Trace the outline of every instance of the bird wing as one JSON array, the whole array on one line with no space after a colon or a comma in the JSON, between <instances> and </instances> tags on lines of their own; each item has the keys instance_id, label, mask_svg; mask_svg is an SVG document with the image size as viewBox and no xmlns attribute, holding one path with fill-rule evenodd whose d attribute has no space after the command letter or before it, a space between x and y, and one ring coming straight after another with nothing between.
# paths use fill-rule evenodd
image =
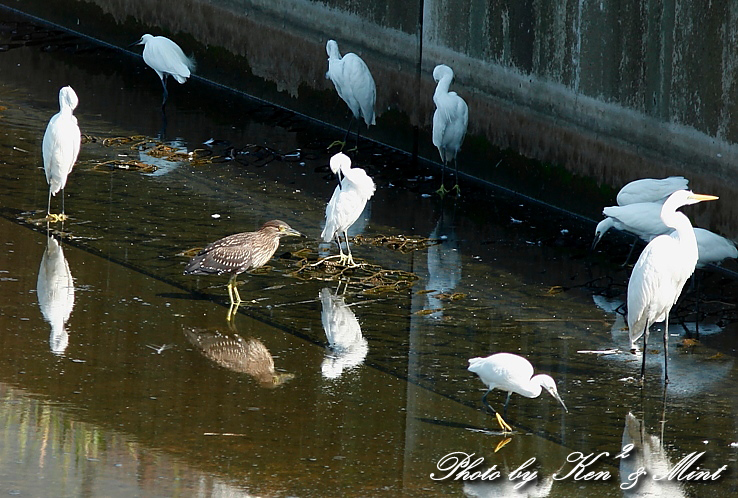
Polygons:
<instances>
[{"instance_id":1,"label":"bird wing","mask_svg":"<svg viewBox=\"0 0 738 498\"><path fill-rule=\"evenodd\" d=\"M180 83L184 83L191 74L191 69L194 69L194 61L186 56L178 45L174 42L164 37L155 37L146 44L143 53L144 62L158 72L170 74Z\"/></svg>"},{"instance_id":2,"label":"bird wing","mask_svg":"<svg viewBox=\"0 0 738 498\"><path fill-rule=\"evenodd\" d=\"M666 226L661 219L661 213L662 205L657 203L648 202L618 206L610 206L603 209L603 213L616 221L615 226L619 229L627 231L636 235L648 242L658 235L671 233L672 229Z\"/></svg>"},{"instance_id":3,"label":"bird wing","mask_svg":"<svg viewBox=\"0 0 738 498\"><path fill-rule=\"evenodd\" d=\"M71 171L79 153L81 137L76 118L72 115L64 115L60 112L54 115L49 122L43 138L42 149L46 178L54 195L65 186L67 177Z\"/></svg>"},{"instance_id":4,"label":"bird wing","mask_svg":"<svg viewBox=\"0 0 738 498\"><path fill-rule=\"evenodd\" d=\"M685 178L681 176L675 176L662 179L642 179L631 182L624 186L619 192L617 196L617 204L622 206L635 203L646 202L661 202L672 193L677 190L687 190L689 181Z\"/></svg>"},{"instance_id":5,"label":"bird wing","mask_svg":"<svg viewBox=\"0 0 738 498\"><path fill-rule=\"evenodd\" d=\"M433 97L437 107L433 119L433 143L440 150L443 162L447 162L455 157L462 144L467 130L468 122L468 107L465 101L454 92L451 92L445 95L438 95Z\"/></svg>"},{"instance_id":6,"label":"bird wing","mask_svg":"<svg viewBox=\"0 0 738 498\"><path fill-rule=\"evenodd\" d=\"M661 235L652 240L641 254L633 269L628 285L627 306L631 342L635 341L651 324L665 319L668 312L675 303L694 268L694 262L691 266L692 271L689 271L689 262L685 260L678 239L669 235Z\"/></svg>"},{"instance_id":7,"label":"bird wing","mask_svg":"<svg viewBox=\"0 0 738 498\"><path fill-rule=\"evenodd\" d=\"M185 269L185 273L202 274L240 273L262 265L267 261L261 262L265 257L257 258L254 253L254 232L248 232L228 236L211 243L190 260ZM273 251L268 254L267 260L273 255Z\"/></svg>"},{"instance_id":8,"label":"bird wing","mask_svg":"<svg viewBox=\"0 0 738 498\"><path fill-rule=\"evenodd\" d=\"M368 126L376 124L375 119L376 85L369 69L363 60L356 54L350 53L343 56L343 64L342 73L346 88L345 89L348 93L344 99L352 110L357 120L359 116L358 110ZM347 98L352 100L354 102L349 102Z\"/></svg>"}]
</instances>

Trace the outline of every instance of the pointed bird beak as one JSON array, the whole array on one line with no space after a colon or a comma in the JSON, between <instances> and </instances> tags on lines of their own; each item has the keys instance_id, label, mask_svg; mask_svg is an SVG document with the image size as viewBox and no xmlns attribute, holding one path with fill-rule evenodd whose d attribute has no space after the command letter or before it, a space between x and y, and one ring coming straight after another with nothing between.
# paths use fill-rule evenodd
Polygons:
<instances>
[{"instance_id":1,"label":"pointed bird beak","mask_svg":"<svg viewBox=\"0 0 738 498\"><path fill-rule=\"evenodd\" d=\"M552 396L557 400L559 401L562 406L565 410L566 413L568 413L568 410L566 406L561 398L557 392L553 391L549 391Z\"/></svg>"},{"instance_id":2,"label":"pointed bird beak","mask_svg":"<svg viewBox=\"0 0 738 498\"><path fill-rule=\"evenodd\" d=\"M129 45L128 48L130 48L134 46L142 44L143 40L142 38L137 41Z\"/></svg>"},{"instance_id":3,"label":"pointed bird beak","mask_svg":"<svg viewBox=\"0 0 738 498\"><path fill-rule=\"evenodd\" d=\"M692 194L687 197L700 201L707 201L716 200L720 198L717 196L702 194Z\"/></svg>"},{"instance_id":4,"label":"pointed bird beak","mask_svg":"<svg viewBox=\"0 0 738 498\"><path fill-rule=\"evenodd\" d=\"M598 231L598 233L596 233L590 249L591 250L593 251L597 245L601 237L601 235Z\"/></svg>"},{"instance_id":5,"label":"pointed bird beak","mask_svg":"<svg viewBox=\"0 0 738 498\"><path fill-rule=\"evenodd\" d=\"M305 237L302 233L294 229L291 228L286 230L280 235L285 236L290 236Z\"/></svg>"}]
</instances>

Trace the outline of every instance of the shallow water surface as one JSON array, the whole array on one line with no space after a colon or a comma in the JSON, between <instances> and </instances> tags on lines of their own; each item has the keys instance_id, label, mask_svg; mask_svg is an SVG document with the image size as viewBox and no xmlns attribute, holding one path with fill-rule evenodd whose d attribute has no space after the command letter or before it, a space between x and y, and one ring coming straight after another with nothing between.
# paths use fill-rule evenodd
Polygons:
<instances>
[{"instance_id":1,"label":"shallow water surface","mask_svg":"<svg viewBox=\"0 0 738 498\"><path fill-rule=\"evenodd\" d=\"M462 183L462 198L436 198L437 170L412 166L406 155L363 141L354 161L373 176L379 187L355 233L354 254L374 266L347 272L340 282L329 273L302 271L322 251L318 242L325 205L336 183L329 174L327 145L343 134L265 104L195 81L171 88L166 120L161 119L159 82L140 59L78 39L55 43L25 43L0 54L0 234L0 355L0 491L19 496L352 496L513 495L513 471L530 459L539 477L522 491L539 496L620 496L620 481L640 467L661 474L691 452L706 452L699 464L713 472L725 464L729 468L708 484L672 480L660 487L645 476L637 494L680 496L728 493L736 487L735 368L735 280L707 271L701 280L700 343L676 346L694 325L695 286L673 317L669 367L671 383L664 395L660 342L653 333L645 389L635 384L641 358L630 353L588 354L584 350L628 349L621 308L629 270L620 266L628 251L627 240L613 236L589 254L594 224L505 191ZM307 237L285 239L267 268L238 278L244 301L232 323L227 321L226 277L182 276L187 251L229 234L254 229L273 218L283 219ZM569 413L545 393L535 400L513 395L507 413L516 433L505 437L481 406L482 382L466 370L468 358L501 351L518 353L555 378ZM76 113L86 140L65 192L66 223L48 226L43 222L48 192L41 163L41 139L61 85L72 84L81 99ZM496 465L502 476L492 482L445 479L440 460L453 451L485 458L480 470ZM576 453L608 453L591 466L603 482L568 476ZM152 155L159 141L192 155L166 159ZM382 237L418 237L407 251L380 242ZM630 442L638 449L628 460L615 457ZM494 390L489 403L501 409L505 394ZM34 27L9 18L22 33L34 32ZM132 161L156 165L156 169L134 169Z\"/></svg>"}]
</instances>

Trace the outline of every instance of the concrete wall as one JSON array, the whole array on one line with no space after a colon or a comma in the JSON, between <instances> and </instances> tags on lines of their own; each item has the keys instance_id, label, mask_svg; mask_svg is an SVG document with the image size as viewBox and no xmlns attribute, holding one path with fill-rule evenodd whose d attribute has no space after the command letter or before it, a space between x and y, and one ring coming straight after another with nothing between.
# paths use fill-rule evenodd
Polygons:
<instances>
[{"instance_id":1,"label":"concrete wall","mask_svg":"<svg viewBox=\"0 0 738 498\"><path fill-rule=\"evenodd\" d=\"M738 3L664 0L600 0L596 1L516 0L315 1L301 0L54 0L8 0L4 3L123 47L145 32L170 35L197 58L200 75L345 128L348 114L324 76L326 68L325 40L335 38L343 52L357 51L371 68L378 87L378 125L367 133L370 137L432 159L438 159L430 140L433 83L431 72L436 63L447 63L457 72L453 88L468 101L470 112L469 132L460 159L460 168L469 173L513 188L524 184L530 172L521 170L504 150L509 149L615 188L638 177L683 174L691 178L694 189L723 196L720 213L710 215L709 227L736 237L736 169L738 126L733 120L738 92Z\"/></svg>"}]
</instances>

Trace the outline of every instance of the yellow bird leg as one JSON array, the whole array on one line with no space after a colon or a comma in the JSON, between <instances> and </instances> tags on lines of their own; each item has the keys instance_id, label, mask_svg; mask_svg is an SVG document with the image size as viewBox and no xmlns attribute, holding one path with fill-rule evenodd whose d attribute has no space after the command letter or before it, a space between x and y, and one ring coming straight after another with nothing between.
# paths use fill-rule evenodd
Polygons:
<instances>
[{"instance_id":1,"label":"yellow bird leg","mask_svg":"<svg viewBox=\"0 0 738 498\"><path fill-rule=\"evenodd\" d=\"M512 441L512 438L507 437L499 442L494 450L495 454L499 451L509 443Z\"/></svg>"},{"instance_id":2,"label":"yellow bird leg","mask_svg":"<svg viewBox=\"0 0 738 498\"><path fill-rule=\"evenodd\" d=\"M231 299L231 304L240 304L242 301L239 293L237 287L236 282L237 274L233 274L229 280L228 285L229 295Z\"/></svg>"},{"instance_id":3,"label":"yellow bird leg","mask_svg":"<svg viewBox=\"0 0 738 498\"><path fill-rule=\"evenodd\" d=\"M436 192L442 199L448 192L448 191L442 183L441 186L436 191Z\"/></svg>"},{"instance_id":4,"label":"yellow bird leg","mask_svg":"<svg viewBox=\"0 0 738 498\"><path fill-rule=\"evenodd\" d=\"M239 307L239 303L231 303L229 310L227 314L227 322L232 323Z\"/></svg>"},{"instance_id":5,"label":"yellow bird leg","mask_svg":"<svg viewBox=\"0 0 738 498\"><path fill-rule=\"evenodd\" d=\"M343 150L344 146L345 148L346 143L345 141L341 141L337 140L333 142L327 147L327 150L329 150L338 145L340 145L341 146L339 150Z\"/></svg>"},{"instance_id":6,"label":"yellow bird leg","mask_svg":"<svg viewBox=\"0 0 738 498\"><path fill-rule=\"evenodd\" d=\"M511 426L498 414L500 413L495 412L495 415L500 426L503 432L504 433L508 433L513 432L513 430Z\"/></svg>"}]
</instances>

